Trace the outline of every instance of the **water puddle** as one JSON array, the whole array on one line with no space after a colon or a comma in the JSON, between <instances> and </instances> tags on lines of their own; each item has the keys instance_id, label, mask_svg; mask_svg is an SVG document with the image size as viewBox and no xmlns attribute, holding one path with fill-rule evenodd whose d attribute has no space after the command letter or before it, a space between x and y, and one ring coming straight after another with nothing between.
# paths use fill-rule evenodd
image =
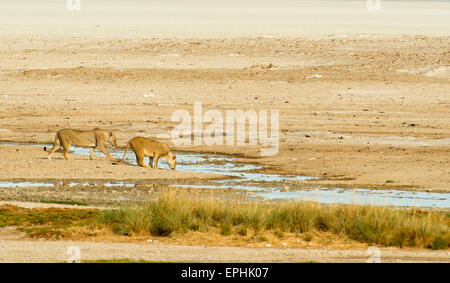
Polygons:
<instances>
[{"instance_id":1,"label":"water puddle","mask_svg":"<svg viewBox=\"0 0 450 283\"><path fill-rule=\"evenodd\" d=\"M174 183L166 180L132 181L111 182L107 181L72 182L46 182L37 183L28 181L19 182L0 181L0 187L61 186L73 186L94 185L133 187L137 184L162 184L187 188L224 189L234 189L243 190L256 197L260 197L265 200L292 199L317 202L329 204L339 203L348 204L363 204L397 206L446 208L450 208L450 193L435 193L394 190L319 188L309 189L297 182L317 178L304 176L256 173L255 170L262 169L261 165L238 163L234 157L212 154L177 152L177 170L188 172L198 172L224 175L231 178L216 180L197 180L193 181L181 180ZM70 153L75 154L89 155L89 148L71 147ZM114 158L122 158L124 150L120 149L108 149ZM52 144L0 143L4 145L32 145L51 148ZM135 164L135 154L130 150L127 155L128 162ZM169 169L167 162L161 158L159 165L161 169ZM105 156L100 152L95 152L95 156Z\"/></svg>"}]
</instances>

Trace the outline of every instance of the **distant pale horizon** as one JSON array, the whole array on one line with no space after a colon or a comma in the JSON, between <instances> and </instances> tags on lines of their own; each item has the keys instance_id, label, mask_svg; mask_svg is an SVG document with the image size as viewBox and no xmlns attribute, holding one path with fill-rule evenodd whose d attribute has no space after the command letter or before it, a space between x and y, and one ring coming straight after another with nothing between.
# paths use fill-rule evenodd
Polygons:
<instances>
[{"instance_id":1,"label":"distant pale horizon","mask_svg":"<svg viewBox=\"0 0 450 283\"><path fill-rule=\"evenodd\" d=\"M133 0L129 1L109 0L80 0L81 5L79 10L69 11L66 0L58 0L32 1L21 0L17 1L0 1L0 23L4 27L0 31L0 35L47 36L45 35L64 36L129 37L156 36L205 37L250 36L265 34L273 36L322 36L335 33L366 34L380 33L397 35L401 34L450 35L450 0L421 1L417 0L381 0L380 10L370 10L365 0L322 0L318 1L304 0L256 1L252 0L208 1L195 0L183 1L151 1Z\"/></svg>"}]
</instances>

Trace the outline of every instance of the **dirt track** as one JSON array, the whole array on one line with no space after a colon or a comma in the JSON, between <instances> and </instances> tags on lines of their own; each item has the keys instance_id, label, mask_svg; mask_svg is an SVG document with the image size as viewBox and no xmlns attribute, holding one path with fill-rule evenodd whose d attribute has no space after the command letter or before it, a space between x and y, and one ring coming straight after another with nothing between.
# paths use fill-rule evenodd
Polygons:
<instances>
[{"instance_id":1,"label":"dirt track","mask_svg":"<svg viewBox=\"0 0 450 283\"><path fill-rule=\"evenodd\" d=\"M76 246L80 248L81 254L81 260L112 259L126 258L136 260L143 259L148 261L165 262L306 262L310 261L319 262L367 262L370 256L366 250L330 250L275 248L248 248L226 247L186 246L147 244L92 242L52 241L17 241L0 239L0 262L66 262L70 256L66 250L71 246ZM450 262L450 253L446 251L409 251L390 248L391 249L381 249L381 262Z\"/></svg>"}]
</instances>

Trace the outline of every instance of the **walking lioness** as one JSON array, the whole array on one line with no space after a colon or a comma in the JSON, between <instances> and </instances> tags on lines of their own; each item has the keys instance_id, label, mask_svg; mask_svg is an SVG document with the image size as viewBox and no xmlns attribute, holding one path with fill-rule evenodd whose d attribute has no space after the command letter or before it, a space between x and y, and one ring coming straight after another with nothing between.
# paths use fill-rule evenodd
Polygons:
<instances>
[{"instance_id":1,"label":"walking lioness","mask_svg":"<svg viewBox=\"0 0 450 283\"><path fill-rule=\"evenodd\" d=\"M107 142L116 147L117 143L115 135L111 132L105 131L97 128L92 130L82 131L71 129L64 129L60 130L56 133L54 145L49 154L47 159L51 159L52 154L59 149L61 143L64 149L63 156L68 160L72 160L67 154L72 144L76 146L85 147L90 147L90 159L93 160L94 158L94 150L97 149L104 153L111 162L116 160L108 153L106 144Z\"/></svg>"},{"instance_id":2,"label":"walking lioness","mask_svg":"<svg viewBox=\"0 0 450 283\"><path fill-rule=\"evenodd\" d=\"M172 154L168 146L168 145L146 138L142 137L133 137L127 144L125 152L123 158L119 162L119 163L124 160L128 150L131 147L135 153L137 162L139 166L146 167L153 167L153 158L155 161L154 168L157 168L158 162L161 157L166 158L172 170L175 170L176 162L176 155ZM149 165L144 164L144 160L145 156L150 156Z\"/></svg>"}]
</instances>

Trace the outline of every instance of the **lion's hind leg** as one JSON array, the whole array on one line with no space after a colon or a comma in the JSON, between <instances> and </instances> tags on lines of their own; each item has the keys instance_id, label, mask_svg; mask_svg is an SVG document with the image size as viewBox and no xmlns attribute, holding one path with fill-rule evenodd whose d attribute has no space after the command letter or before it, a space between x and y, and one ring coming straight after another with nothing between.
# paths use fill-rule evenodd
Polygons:
<instances>
[{"instance_id":1,"label":"lion's hind leg","mask_svg":"<svg viewBox=\"0 0 450 283\"><path fill-rule=\"evenodd\" d=\"M62 138L60 138L60 142L61 142L64 149L63 152L63 156L68 160L72 160L72 158L68 156L68 153L72 144L72 141Z\"/></svg>"},{"instance_id":2,"label":"lion's hind leg","mask_svg":"<svg viewBox=\"0 0 450 283\"><path fill-rule=\"evenodd\" d=\"M69 156L68 155L69 150L71 145L66 146L66 145L63 144L64 149L63 154L63 155L67 160L71 160L73 159Z\"/></svg>"},{"instance_id":3,"label":"lion's hind leg","mask_svg":"<svg viewBox=\"0 0 450 283\"><path fill-rule=\"evenodd\" d=\"M59 149L60 147L60 139L59 141L58 132L55 136L54 146L53 147L50 151L48 155L48 159L50 160L53 153Z\"/></svg>"}]
</instances>

